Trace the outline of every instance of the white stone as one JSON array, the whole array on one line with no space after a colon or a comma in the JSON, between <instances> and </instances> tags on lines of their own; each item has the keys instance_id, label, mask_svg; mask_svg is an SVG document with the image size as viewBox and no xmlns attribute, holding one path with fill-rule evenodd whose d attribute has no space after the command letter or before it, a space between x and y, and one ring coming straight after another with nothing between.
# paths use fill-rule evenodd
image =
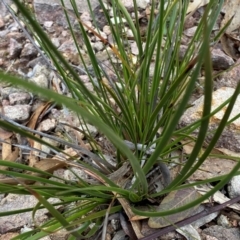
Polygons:
<instances>
[{"instance_id":1,"label":"white stone","mask_svg":"<svg viewBox=\"0 0 240 240\"><path fill-rule=\"evenodd\" d=\"M48 132L52 130L56 127L56 120L54 119L46 119L42 121L39 125L37 129L39 131L44 132Z\"/></svg>"},{"instance_id":2,"label":"white stone","mask_svg":"<svg viewBox=\"0 0 240 240\"><path fill-rule=\"evenodd\" d=\"M236 175L238 176L234 176L229 183L228 187L228 191L230 198L234 198L235 197L240 196L240 175Z\"/></svg>"},{"instance_id":3,"label":"white stone","mask_svg":"<svg viewBox=\"0 0 240 240\"><path fill-rule=\"evenodd\" d=\"M129 10L133 10L134 6L134 4L133 0L121 0L122 4ZM137 0L136 3L139 8L145 9L150 2L150 0Z\"/></svg>"},{"instance_id":4,"label":"white stone","mask_svg":"<svg viewBox=\"0 0 240 240\"><path fill-rule=\"evenodd\" d=\"M99 41L92 44L92 45L95 50L99 51L103 50L104 46L105 45L101 42Z\"/></svg>"},{"instance_id":5,"label":"white stone","mask_svg":"<svg viewBox=\"0 0 240 240\"><path fill-rule=\"evenodd\" d=\"M44 25L45 28L49 28L53 25L53 21L45 21L43 25Z\"/></svg>"},{"instance_id":6,"label":"white stone","mask_svg":"<svg viewBox=\"0 0 240 240\"><path fill-rule=\"evenodd\" d=\"M111 23L114 24L124 23L127 22L126 19L118 17L114 18L112 18L114 17L110 18Z\"/></svg>"},{"instance_id":7,"label":"white stone","mask_svg":"<svg viewBox=\"0 0 240 240\"><path fill-rule=\"evenodd\" d=\"M106 25L103 27L103 32L107 35L111 34L111 30L110 26Z\"/></svg>"},{"instance_id":8,"label":"white stone","mask_svg":"<svg viewBox=\"0 0 240 240\"><path fill-rule=\"evenodd\" d=\"M7 106L3 106L3 111L6 117L14 121L20 122L23 121L27 120L30 116L30 114L31 106L27 105L13 105L15 106L5 105Z\"/></svg>"}]
</instances>

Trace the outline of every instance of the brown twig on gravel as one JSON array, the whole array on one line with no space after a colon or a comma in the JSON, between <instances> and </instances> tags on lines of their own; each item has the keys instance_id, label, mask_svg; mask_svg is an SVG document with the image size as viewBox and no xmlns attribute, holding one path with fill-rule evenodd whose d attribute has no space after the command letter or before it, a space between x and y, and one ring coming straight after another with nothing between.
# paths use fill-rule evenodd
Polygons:
<instances>
[{"instance_id":1,"label":"brown twig on gravel","mask_svg":"<svg viewBox=\"0 0 240 240\"><path fill-rule=\"evenodd\" d=\"M151 240L155 238L159 237L168 233L176 229L176 225L178 227L186 226L184 225L190 224L195 221L210 214L218 211L228 206L238 202L240 201L240 196L238 196L234 198L219 205L212 207L207 208L201 212L195 215L183 220L178 222L173 225L163 228L159 230L156 230L156 232L146 237L140 239L143 240Z\"/></svg>"}]
</instances>

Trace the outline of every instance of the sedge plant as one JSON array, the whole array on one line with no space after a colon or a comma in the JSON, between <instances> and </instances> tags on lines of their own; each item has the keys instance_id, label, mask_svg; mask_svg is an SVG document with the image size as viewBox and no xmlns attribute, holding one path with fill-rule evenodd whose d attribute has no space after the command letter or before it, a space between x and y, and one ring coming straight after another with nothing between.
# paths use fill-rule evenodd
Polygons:
<instances>
[{"instance_id":1,"label":"sedge plant","mask_svg":"<svg viewBox=\"0 0 240 240\"><path fill-rule=\"evenodd\" d=\"M199 204L221 188L238 172L239 162L228 175L219 177L214 188L201 197L184 206L163 212L145 211L137 209L134 204L140 205L144 200L158 198L178 189L190 187L186 181L201 165L210 154L225 127L228 123L230 114L239 93L240 85L238 85L232 97L211 113L211 105L213 77L211 61L210 45L216 42L220 36L212 38L211 33L224 1L211 0L207 6L183 59L178 59L186 14L189 1L152 1L146 31L142 33L136 0L133 1L134 5L133 18L120 1L110 1L114 17L110 18L108 9L102 0L99 1L107 23L111 27L112 43L101 36L100 29L91 27L82 22L75 0L71 1L76 24L72 23L69 13L62 0L62 7L73 40L78 50L81 69L88 75L94 91L88 89L72 65L59 52L34 18L34 14L18 1L16 3L21 13L22 19L57 73L71 96L61 95L51 90L41 88L21 78L4 72L0 72L1 80L24 88L63 108L76 114L86 129L84 133L91 142L95 141L89 133L87 124L94 125L105 138L115 147L115 165L109 164L102 152L89 153L95 164L83 162L76 156L70 161L67 154L64 161L65 167L75 166L89 174L95 181L89 182L79 176L77 182L66 181L36 168L21 164L1 160L0 165L9 168L0 172L11 177L17 184L0 181L0 193L33 194L40 202L33 208L2 212L0 216L32 211L33 220L38 209L45 208L52 214L52 219L31 231L19 235L15 239L39 239L63 228L69 232L69 239L89 238L97 235L103 226L103 219L110 214L125 211L128 217L135 214L148 217L165 216L182 211ZM203 67L205 72L204 91L204 107L202 118L188 126L179 129L178 124L188 105L190 98L196 87L199 74ZM184 141L194 142L193 151L182 164L180 173L176 178L171 179L169 168L171 161L170 152L181 148L180 143ZM1 126L21 135L49 146L63 155L64 151L44 142L33 130L6 120L0 120ZM115 79L109 75L91 45L89 33L103 42ZM155 166L159 165L164 177L164 190L154 193L149 192L147 175ZM227 110L207 147L203 148L206 138L210 117L227 104ZM130 42L127 36L127 28L132 32L131 41L135 42L139 54L132 56ZM63 145L82 151L78 145L65 140L54 138ZM84 43L87 58L82 53L77 40L79 32ZM88 0L89 10L94 26L96 20L89 0ZM67 208L61 215L55 208L60 205ZM60 202L53 204L49 203L48 198L58 198ZM201 182L201 184L216 181L215 177ZM192 137L192 133L198 128L198 136ZM20 169L21 173L8 170L10 168ZM128 175L121 181L122 173ZM28 184L28 180L40 184ZM66 207L74 202L74 208Z\"/></svg>"}]
</instances>

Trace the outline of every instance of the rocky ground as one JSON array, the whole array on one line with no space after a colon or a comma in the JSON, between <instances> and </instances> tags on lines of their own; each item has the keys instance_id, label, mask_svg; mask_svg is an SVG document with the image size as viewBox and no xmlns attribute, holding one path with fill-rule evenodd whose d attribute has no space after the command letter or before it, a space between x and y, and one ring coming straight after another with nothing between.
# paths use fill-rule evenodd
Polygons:
<instances>
[{"instance_id":1,"label":"rocky ground","mask_svg":"<svg viewBox=\"0 0 240 240\"><path fill-rule=\"evenodd\" d=\"M64 89L60 77L49 64L44 54L37 49L36 43L32 42L23 30L25 25L20 21L21 27L2 2L0 2L0 69L22 76L42 87L53 89L60 93L67 94ZM60 128L71 134L68 127L59 123L70 123L79 127L78 119L64 109L60 109L53 106L42 116L39 110L45 107L46 103L41 99L21 89L0 83L1 111L3 116L20 124L28 126L33 114L38 114L40 121L35 123L37 131L48 133L59 136ZM55 45L81 76L88 88L92 90L92 85L84 71L76 48L73 41L70 37L70 33L58 0L51 1L39 0L28 0L29 6L33 7L37 19ZM231 69L214 80L215 91L213 96L216 107L230 97L239 80L240 70L238 55L233 58L224 53L220 44L212 48L212 62L215 73L228 69ZM240 220L239 211L228 211L216 215L208 222L203 223L198 229L201 239L240 239L240 232L238 226ZM0 218L0 239L10 239L21 231L25 231L33 226L31 214L23 214ZM240 153L240 136L237 130L240 126L240 121L236 120L226 129L217 145L219 150L226 149L236 153ZM12 194L0 195L0 212L23 208L36 205L36 199L32 196L19 196ZM188 44L195 31L199 19L203 12L202 6L185 22L185 30L181 46L180 59L184 54ZM180 125L185 126L197 119L201 115L202 93L201 95L201 84L198 91L192 100L196 100L183 116ZM101 36L111 42L112 37L97 0L91 0ZM109 74L114 75L109 68L110 64L102 42L92 35L91 40L98 59L102 62ZM108 239L126 239L125 233L118 224L118 219L113 218L110 222ZM143 33L147 23L147 16L149 12L149 0L137 1L139 5L139 19ZM212 170L210 175L195 176L195 179L202 179L226 173L234 163L229 163L223 167L216 161L212 160L211 167L215 166L217 170ZM86 1L79 0L81 19L89 26L94 26L88 11ZM228 186L228 195L232 198L239 194L238 180L237 176ZM70 179L74 178L68 169L58 169L55 173ZM171 232L160 239L186 239L181 235L175 232ZM36 217L38 223L45 221L48 217L45 210L41 210ZM224 111L211 120L210 128L214 128L220 122ZM61 231L45 239L65 239L67 232ZM7 140L12 134L1 129L0 134L1 140ZM133 56L138 54L135 41L129 40ZM45 146L39 146L42 151L41 157L46 157L51 151ZM238 114L240 107L240 97L236 103L232 116ZM122 1L129 11L133 11L132 1ZM18 10L11 0L5 0L17 14ZM79 35L79 45L85 55L86 50ZM104 142L105 153L108 154L112 147ZM92 136L96 136L98 132L93 126L90 126ZM85 148L91 151L91 146L82 140ZM15 160L24 162L26 159L17 155ZM36 162L36 158L31 158L29 163L32 167ZM130 30L125 29L130 40L132 35ZM143 223L143 230L147 236L149 228L145 228ZM219 31L220 23L215 26L215 31ZM56 141L42 138L56 145ZM210 171L209 166L206 162L206 171ZM85 61L89 61L88 56L84 55ZM1 144L2 154L5 145ZM71 18L74 27L75 19ZM235 64L236 68L230 68ZM102 140L98 139L100 145ZM111 8L108 13L111 15ZM111 56L113 61L115 56Z\"/></svg>"}]
</instances>

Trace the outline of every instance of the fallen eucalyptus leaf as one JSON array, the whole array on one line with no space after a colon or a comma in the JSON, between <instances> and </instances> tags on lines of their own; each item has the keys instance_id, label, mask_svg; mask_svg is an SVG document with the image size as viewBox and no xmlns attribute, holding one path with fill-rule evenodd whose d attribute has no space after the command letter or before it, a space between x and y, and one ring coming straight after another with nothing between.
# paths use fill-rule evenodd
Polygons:
<instances>
[{"instance_id":1,"label":"fallen eucalyptus leaf","mask_svg":"<svg viewBox=\"0 0 240 240\"><path fill-rule=\"evenodd\" d=\"M188 225L184 226L180 228L179 228L175 230L182 235L188 240L201 240L201 238L199 234L195 228L191 225Z\"/></svg>"},{"instance_id":2,"label":"fallen eucalyptus leaf","mask_svg":"<svg viewBox=\"0 0 240 240\"><path fill-rule=\"evenodd\" d=\"M158 212L170 210L178 208L187 204L195 200L201 196L194 188L186 188L188 189L183 189L169 193L164 199L156 210ZM161 217L150 217L148 223L149 227L154 228L160 228L173 224L186 218L193 215L197 209L199 207L197 206L194 207L189 209L178 213L167 216Z\"/></svg>"},{"instance_id":3,"label":"fallen eucalyptus leaf","mask_svg":"<svg viewBox=\"0 0 240 240\"><path fill-rule=\"evenodd\" d=\"M219 191L218 191L215 193L214 194L210 200L209 198L209 202L211 202L213 201L217 203L222 204L230 200L229 198ZM211 187L206 185L203 185L199 186L195 186L194 188L202 195L207 194L205 193L209 191L213 188ZM240 204L236 203L234 204L228 206L228 207L235 210L240 211Z\"/></svg>"}]
</instances>

